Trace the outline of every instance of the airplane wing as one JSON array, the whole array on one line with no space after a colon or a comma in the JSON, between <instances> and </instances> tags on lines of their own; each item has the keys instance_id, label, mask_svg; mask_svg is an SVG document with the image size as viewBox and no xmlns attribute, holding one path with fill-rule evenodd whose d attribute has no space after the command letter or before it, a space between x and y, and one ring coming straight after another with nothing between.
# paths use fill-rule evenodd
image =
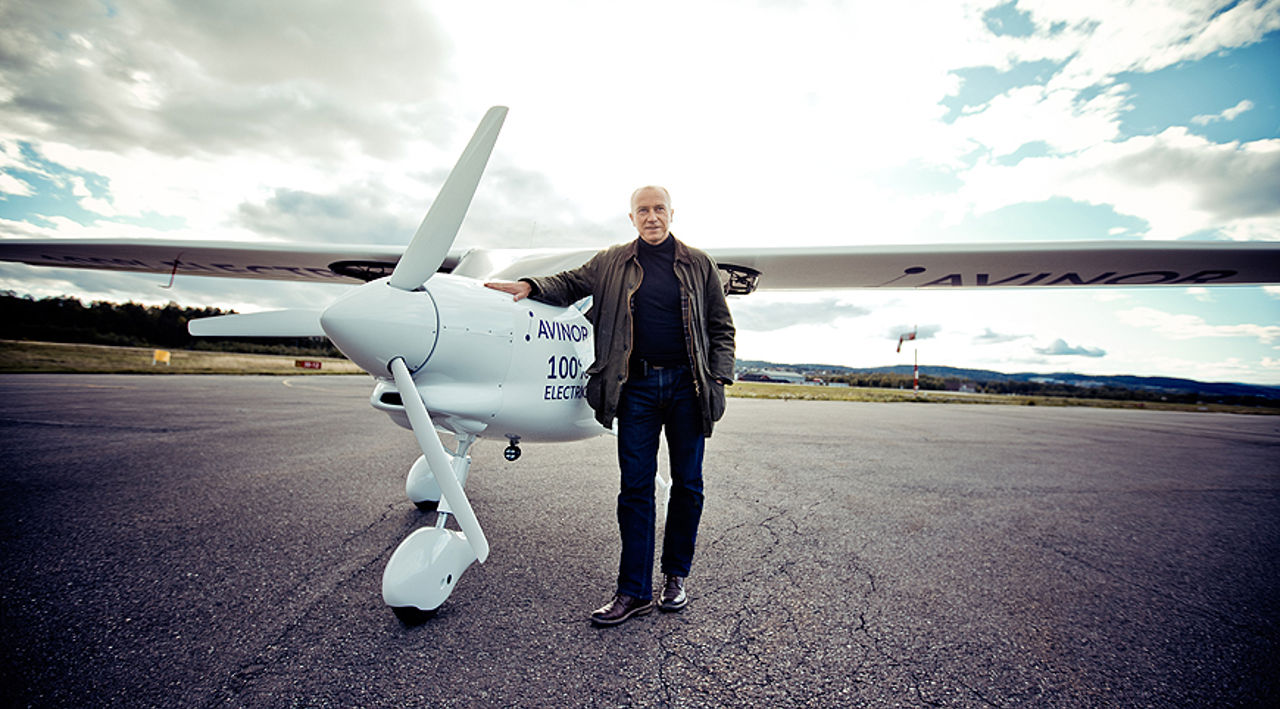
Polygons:
<instances>
[{"instance_id":1,"label":"airplane wing","mask_svg":"<svg viewBox=\"0 0 1280 709\"><path fill-rule=\"evenodd\" d=\"M1105 242L1038 242L755 249L707 249L723 269L759 273L757 287L763 290L794 290L856 288L1018 287L1037 286L1111 286L1269 284L1280 282L1280 242L1109 241Z\"/></svg>"},{"instance_id":2,"label":"airplane wing","mask_svg":"<svg viewBox=\"0 0 1280 709\"><path fill-rule=\"evenodd\" d=\"M390 274L406 247L390 245L312 245L296 243L209 241L22 239L0 239L0 260L41 266L155 273L316 282L360 283ZM452 268L460 257L460 252L446 259L443 270Z\"/></svg>"},{"instance_id":3,"label":"airplane wing","mask_svg":"<svg viewBox=\"0 0 1280 709\"><path fill-rule=\"evenodd\" d=\"M1109 241L769 248L712 248L706 250L720 265L730 292L742 294L760 290L822 290L848 288L1028 287L1280 284L1280 242ZM0 239L0 260L46 266L298 281L359 283L391 274L404 248L390 245L315 245L274 243L133 240ZM450 252L439 270L485 280L506 280L553 273L582 264L594 254L596 249L476 249Z\"/></svg>"}]
</instances>

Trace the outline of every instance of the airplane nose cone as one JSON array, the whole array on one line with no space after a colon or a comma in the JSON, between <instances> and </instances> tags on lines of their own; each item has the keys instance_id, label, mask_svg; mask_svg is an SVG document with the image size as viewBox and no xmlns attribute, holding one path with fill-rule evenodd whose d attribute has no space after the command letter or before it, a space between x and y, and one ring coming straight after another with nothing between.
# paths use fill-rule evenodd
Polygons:
<instances>
[{"instance_id":1,"label":"airplane nose cone","mask_svg":"<svg viewBox=\"0 0 1280 709\"><path fill-rule=\"evenodd\" d=\"M402 356L412 372L425 364L435 346L439 329L435 303L428 290L406 291L390 287L384 279L358 287L329 306L320 316L320 324L325 333L343 353L364 370L375 376L384 377L389 375L389 361Z\"/></svg>"}]
</instances>

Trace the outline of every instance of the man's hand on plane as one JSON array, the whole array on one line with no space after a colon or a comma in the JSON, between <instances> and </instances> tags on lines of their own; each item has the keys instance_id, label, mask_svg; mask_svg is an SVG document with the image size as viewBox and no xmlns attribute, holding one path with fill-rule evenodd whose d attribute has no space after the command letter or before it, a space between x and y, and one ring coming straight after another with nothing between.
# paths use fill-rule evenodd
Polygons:
<instances>
[{"instance_id":1,"label":"man's hand on plane","mask_svg":"<svg viewBox=\"0 0 1280 709\"><path fill-rule=\"evenodd\" d=\"M486 282L484 285L489 288L507 293L513 295L513 301L518 301L529 296L532 291L532 287L529 283L524 281L510 282L500 281L502 282Z\"/></svg>"}]
</instances>

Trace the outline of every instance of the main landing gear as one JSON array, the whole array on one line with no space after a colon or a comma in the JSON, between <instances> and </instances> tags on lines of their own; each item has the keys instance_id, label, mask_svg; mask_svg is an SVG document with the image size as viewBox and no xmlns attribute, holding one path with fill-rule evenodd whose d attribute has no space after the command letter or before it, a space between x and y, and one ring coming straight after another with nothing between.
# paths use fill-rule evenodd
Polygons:
<instances>
[{"instance_id":1,"label":"main landing gear","mask_svg":"<svg viewBox=\"0 0 1280 709\"><path fill-rule=\"evenodd\" d=\"M424 455L418 457L410 469L406 482L406 494L420 511L437 511L441 497L441 490ZM470 434L457 434L455 451L444 450L451 456L450 466L460 486L465 486L471 462L468 452L476 437Z\"/></svg>"}]
</instances>

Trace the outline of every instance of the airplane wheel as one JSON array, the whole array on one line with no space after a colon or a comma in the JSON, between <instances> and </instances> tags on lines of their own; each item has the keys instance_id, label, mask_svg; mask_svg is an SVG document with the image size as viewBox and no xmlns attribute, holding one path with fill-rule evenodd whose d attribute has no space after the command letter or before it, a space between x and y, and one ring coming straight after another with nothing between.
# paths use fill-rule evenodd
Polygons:
<instances>
[{"instance_id":1,"label":"airplane wheel","mask_svg":"<svg viewBox=\"0 0 1280 709\"><path fill-rule=\"evenodd\" d=\"M418 510L425 512L432 512L436 511L439 505L439 500L426 500L414 503Z\"/></svg>"},{"instance_id":2,"label":"airplane wheel","mask_svg":"<svg viewBox=\"0 0 1280 709\"><path fill-rule=\"evenodd\" d=\"M392 607L393 613L401 623L407 626L415 626L422 625L436 615L438 609L426 611L410 606L405 607Z\"/></svg>"},{"instance_id":3,"label":"airplane wheel","mask_svg":"<svg viewBox=\"0 0 1280 709\"><path fill-rule=\"evenodd\" d=\"M507 461L516 461L521 455L521 449L517 446L511 445L504 449L504 456Z\"/></svg>"}]
</instances>

